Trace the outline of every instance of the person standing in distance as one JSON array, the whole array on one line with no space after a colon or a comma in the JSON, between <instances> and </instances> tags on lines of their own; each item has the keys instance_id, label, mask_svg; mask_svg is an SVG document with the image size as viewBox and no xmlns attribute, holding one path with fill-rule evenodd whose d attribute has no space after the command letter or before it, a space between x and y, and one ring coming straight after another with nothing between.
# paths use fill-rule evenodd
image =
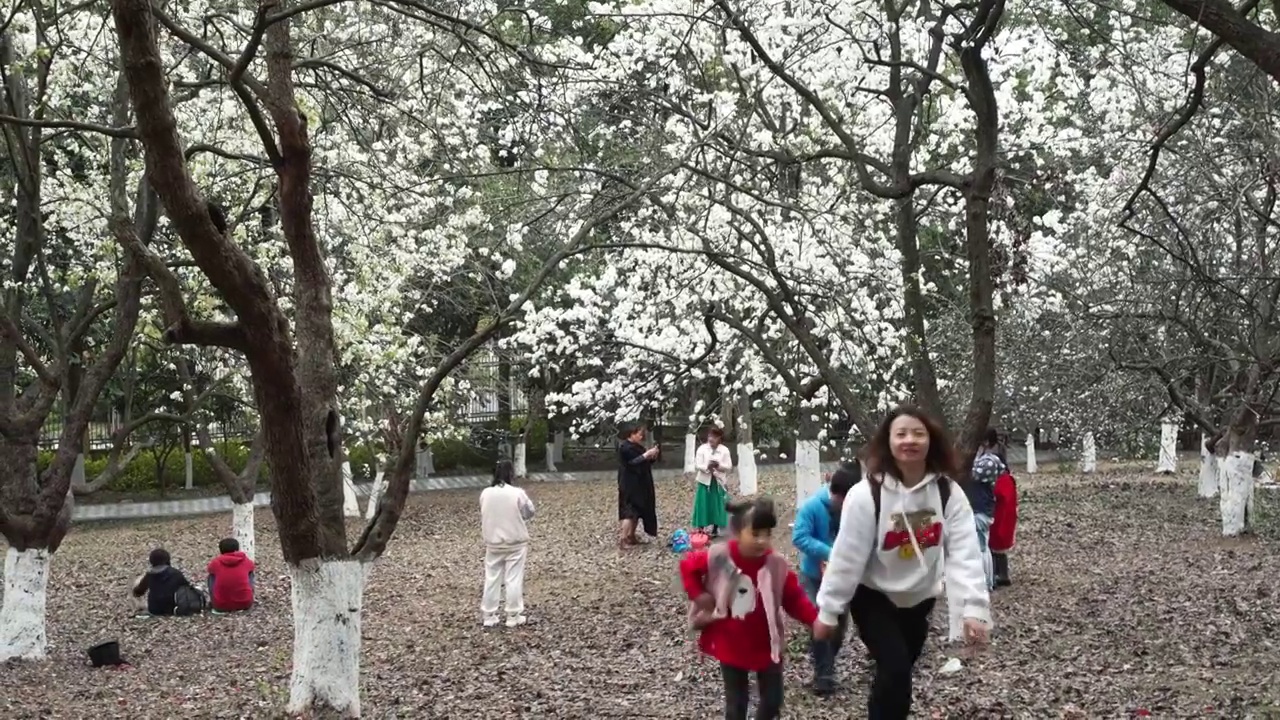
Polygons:
<instances>
[{"instance_id":1,"label":"person standing in distance","mask_svg":"<svg viewBox=\"0 0 1280 720\"><path fill-rule=\"evenodd\" d=\"M950 480L956 469L951 442L940 426L917 407L901 406L888 413L868 447L867 482L859 483L848 493L842 509L840 526L818 594L819 617L814 626L814 639L823 640L835 636L839 615L848 607L861 638L875 662L875 673L868 703L868 718L875 720L907 720L912 709L912 673L927 638L930 614L945 578L949 593L962 603L963 635L970 644L985 644L991 624L989 597L972 510L963 492Z\"/></svg>"},{"instance_id":2,"label":"person standing in distance","mask_svg":"<svg viewBox=\"0 0 1280 720\"><path fill-rule=\"evenodd\" d=\"M619 431L618 511L620 523L619 542L621 549L641 543L636 533L638 525L643 525L644 532L651 539L657 536L656 496L651 465L660 459L660 449L656 446L645 449L643 444L645 437L645 427L637 423L625 423Z\"/></svg>"}]
</instances>

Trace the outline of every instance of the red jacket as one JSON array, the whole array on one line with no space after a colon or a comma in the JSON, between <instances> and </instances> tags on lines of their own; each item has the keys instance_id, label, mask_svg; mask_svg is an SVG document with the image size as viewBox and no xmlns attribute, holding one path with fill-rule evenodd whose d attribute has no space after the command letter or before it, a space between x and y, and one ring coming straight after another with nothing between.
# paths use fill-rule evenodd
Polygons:
<instances>
[{"instance_id":1,"label":"red jacket","mask_svg":"<svg viewBox=\"0 0 1280 720\"><path fill-rule=\"evenodd\" d=\"M212 608L221 611L231 611L246 610L252 607L254 600L253 573L256 565L241 550L216 556L207 567Z\"/></svg>"},{"instance_id":2,"label":"red jacket","mask_svg":"<svg viewBox=\"0 0 1280 720\"><path fill-rule=\"evenodd\" d=\"M770 633L767 616L759 591L755 588L756 576L765 563L765 556L750 558L741 555L736 541L729 541L730 558L745 578L749 578L752 600L734 602L737 608L745 601L750 608L743 617L735 617L733 612L721 619L712 622L701 631L698 644L702 652L731 667L749 671L765 670L772 666ZM783 587L781 602L782 610L808 627L817 619L817 611L801 587L794 571L788 571ZM701 551L688 554L679 566L683 586L691 601L708 592L705 581L708 573L708 552Z\"/></svg>"},{"instance_id":3,"label":"red jacket","mask_svg":"<svg viewBox=\"0 0 1280 720\"><path fill-rule=\"evenodd\" d=\"M1017 521L1017 494L1016 481L1009 472L999 475L994 485L995 507L992 524L989 531L988 543L990 551L998 553L1006 553L1014 547Z\"/></svg>"}]
</instances>

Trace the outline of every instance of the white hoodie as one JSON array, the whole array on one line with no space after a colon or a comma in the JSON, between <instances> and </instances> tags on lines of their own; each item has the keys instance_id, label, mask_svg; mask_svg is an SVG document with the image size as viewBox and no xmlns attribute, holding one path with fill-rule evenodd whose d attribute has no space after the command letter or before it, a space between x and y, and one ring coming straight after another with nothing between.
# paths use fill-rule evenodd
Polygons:
<instances>
[{"instance_id":1,"label":"white hoodie","mask_svg":"<svg viewBox=\"0 0 1280 720\"><path fill-rule=\"evenodd\" d=\"M848 493L842 507L840 524L817 598L820 622L834 626L850 602L859 583L884 593L897 607L911 607L940 594L945 576L949 596L963 603L963 616L991 624L989 598L972 509L960 486L953 486L945 513L937 485L938 476L931 474L915 486L907 489L895 477L882 477L880 522L874 533L869 530L875 523L875 510L870 481L857 483ZM941 541L935 536L941 530Z\"/></svg>"},{"instance_id":2,"label":"white hoodie","mask_svg":"<svg viewBox=\"0 0 1280 720\"><path fill-rule=\"evenodd\" d=\"M535 507L523 489L511 484L504 484L485 488L480 495L482 534L486 546L497 549L514 547L528 543L530 537L527 522L534 516Z\"/></svg>"}]
</instances>

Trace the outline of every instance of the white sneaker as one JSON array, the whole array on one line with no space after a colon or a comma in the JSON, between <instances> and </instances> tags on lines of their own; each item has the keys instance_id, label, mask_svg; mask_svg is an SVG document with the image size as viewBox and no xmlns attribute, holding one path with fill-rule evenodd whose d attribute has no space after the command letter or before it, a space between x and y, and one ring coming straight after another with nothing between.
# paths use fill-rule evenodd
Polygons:
<instances>
[{"instance_id":1,"label":"white sneaker","mask_svg":"<svg viewBox=\"0 0 1280 720\"><path fill-rule=\"evenodd\" d=\"M527 622L527 618L522 614L516 614L507 616L506 625L509 628L514 628L522 625Z\"/></svg>"},{"instance_id":2,"label":"white sneaker","mask_svg":"<svg viewBox=\"0 0 1280 720\"><path fill-rule=\"evenodd\" d=\"M499 615L493 614L484 616L483 625L486 628L492 628L498 626L500 620Z\"/></svg>"}]
</instances>

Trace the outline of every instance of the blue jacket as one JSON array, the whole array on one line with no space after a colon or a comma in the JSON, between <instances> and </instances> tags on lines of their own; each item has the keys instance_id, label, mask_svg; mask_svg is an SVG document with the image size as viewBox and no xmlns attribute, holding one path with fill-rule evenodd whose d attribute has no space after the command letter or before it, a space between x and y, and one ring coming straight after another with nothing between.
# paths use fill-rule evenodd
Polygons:
<instances>
[{"instance_id":1,"label":"blue jacket","mask_svg":"<svg viewBox=\"0 0 1280 720\"><path fill-rule=\"evenodd\" d=\"M820 563L828 561L831 551L832 542L830 496L828 487L823 486L818 492L803 503L797 512L793 528L792 542L800 554L800 574L816 580L821 577Z\"/></svg>"}]
</instances>

